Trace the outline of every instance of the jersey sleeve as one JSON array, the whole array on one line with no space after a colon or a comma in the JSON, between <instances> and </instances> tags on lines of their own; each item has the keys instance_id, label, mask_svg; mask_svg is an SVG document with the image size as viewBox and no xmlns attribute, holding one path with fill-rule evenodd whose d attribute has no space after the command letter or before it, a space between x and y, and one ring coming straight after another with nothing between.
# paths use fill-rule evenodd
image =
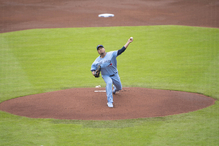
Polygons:
<instances>
[{"instance_id":1,"label":"jersey sleeve","mask_svg":"<svg viewBox=\"0 0 219 146\"><path fill-rule=\"evenodd\" d=\"M97 65L96 60L92 63L91 67L91 71L95 71L97 69Z\"/></svg>"},{"instance_id":2,"label":"jersey sleeve","mask_svg":"<svg viewBox=\"0 0 219 146\"><path fill-rule=\"evenodd\" d=\"M112 52L113 54L112 53L113 57L117 57L117 55L118 51L114 51Z\"/></svg>"},{"instance_id":3,"label":"jersey sleeve","mask_svg":"<svg viewBox=\"0 0 219 146\"><path fill-rule=\"evenodd\" d=\"M95 71L96 69L96 67L93 63L91 66L91 71Z\"/></svg>"}]
</instances>

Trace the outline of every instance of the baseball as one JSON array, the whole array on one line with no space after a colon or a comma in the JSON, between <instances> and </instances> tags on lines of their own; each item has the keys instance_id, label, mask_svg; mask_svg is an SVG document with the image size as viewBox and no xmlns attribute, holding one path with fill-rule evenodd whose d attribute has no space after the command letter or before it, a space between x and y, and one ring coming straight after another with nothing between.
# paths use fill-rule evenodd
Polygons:
<instances>
[{"instance_id":1,"label":"baseball","mask_svg":"<svg viewBox=\"0 0 219 146\"><path fill-rule=\"evenodd\" d=\"M94 88L100 88L102 86L100 85L99 85Z\"/></svg>"},{"instance_id":2,"label":"baseball","mask_svg":"<svg viewBox=\"0 0 219 146\"><path fill-rule=\"evenodd\" d=\"M130 37L131 40L133 40L133 37Z\"/></svg>"}]
</instances>

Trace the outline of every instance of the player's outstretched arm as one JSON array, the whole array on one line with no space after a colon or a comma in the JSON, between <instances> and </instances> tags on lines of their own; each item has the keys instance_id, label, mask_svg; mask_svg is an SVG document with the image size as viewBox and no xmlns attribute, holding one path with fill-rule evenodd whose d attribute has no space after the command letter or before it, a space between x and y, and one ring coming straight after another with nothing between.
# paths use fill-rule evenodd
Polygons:
<instances>
[{"instance_id":1,"label":"player's outstretched arm","mask_svg":"<svg viewBox=\"0 0 219 146\"><path fill-rule=\"evenodd\" d=\"M128 47L131 42L133 42L133 37L130 37L127 42L124 46L126 49Z\"/></svg>"},{"instance_id":2,"label":"player's outstretched arm","mask_svg":"<svg viewBox=\"0 0 219 146\"><path fill-rule=\"evenodd\" d=\"M117 56L118 56L123 53L131 42L133 42L133 37L130 37L125 45L119 50L118 51Z\"/></svg>"}]
</instances>

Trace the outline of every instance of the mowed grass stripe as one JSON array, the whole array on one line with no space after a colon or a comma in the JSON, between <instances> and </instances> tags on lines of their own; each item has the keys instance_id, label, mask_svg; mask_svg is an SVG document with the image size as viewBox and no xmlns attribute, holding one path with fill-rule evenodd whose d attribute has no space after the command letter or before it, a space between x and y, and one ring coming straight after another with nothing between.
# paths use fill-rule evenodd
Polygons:
<instances>
[{"instance_id":1,"label":"mowed grass stripe","mask_svg":"<svg viewBox=\"0 0 219 146\"><path fill-rule=\"evenodd\" d=\"M0 42L1 46L0 53L1 54L0 61L0 102L4 101L5 100L9 97L13 97L12 96L16 97L19 93L23 93L27 94L28 91L30 95L32 92L33 94L32 87L32 86L28 79L28 77L22 67L18 60L13 53L13 50L11 50L9 44L8 46L8 41L6 38L2 37L0 37Z\"/></svg>"}]
</instances>

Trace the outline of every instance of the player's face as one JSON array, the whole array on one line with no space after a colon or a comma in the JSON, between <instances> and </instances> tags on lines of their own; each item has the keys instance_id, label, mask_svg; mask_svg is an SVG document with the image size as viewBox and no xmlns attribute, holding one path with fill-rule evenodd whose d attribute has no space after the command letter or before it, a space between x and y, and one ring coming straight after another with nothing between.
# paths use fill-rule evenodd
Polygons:
<instances>
[{"instance_id":1,"label":"player's face","mask_svg":"<svg viewBox=\"0 0 219 146\"><path fill-rule=\"evenodd\" d=\"M100 55L105 53L105 48L101 47L99 47L98 50L98 52Z\"/></svg>"}]
</instances>

